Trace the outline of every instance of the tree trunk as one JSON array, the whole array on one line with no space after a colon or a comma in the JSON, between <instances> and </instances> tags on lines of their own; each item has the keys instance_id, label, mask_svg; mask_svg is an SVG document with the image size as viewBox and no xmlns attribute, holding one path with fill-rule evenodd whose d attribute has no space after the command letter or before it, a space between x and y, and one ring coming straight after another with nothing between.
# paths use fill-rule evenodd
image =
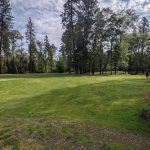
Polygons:
<instances>
[{"instance_id":1,"label":"tree trunk","mask_svg":"<svg viewBox=\"0 0 150 150\"><path fill-rule=\"evenodd\" d=\"M1 21L1 25L0 38L0 74L2 74L2 49L3 35L3 23L4 25L3 19L3 15L1 18L2 23Z\"/></svg>"},{"instance_id":2,"label":"tree trunk","mask_svg":"<svg viewBox=\"0 0 150 150\"><path fill-rule=\"evenodd\" d=\"M115 75L117 75L117 66L115 64Z\"/></svg>"},{"instance_id":3,"label":"tree trunk","mask_svg":"<svg viewBox=\"0 0 150 150\"><path fill-rule=\"evenodd\" d=\"M15 73L18 74L18 70L15 60L15 56L13 56L13 60L14 68Z\"/></svg>"},{"instance_id":4,"label":"tree trunk","mask_svg":"<svg viewBox=\"0 0 150 150\"><path fill-rule=\"evenodd\" d=\"M102 65L101 63L99 68L100 70L99 71L101 76L102 74Z\"/></svg>"},{"instance_id":5,"label":"tree trunk","mask_svg":"<svg viewBox=\"0 0 150 150\"><path fill-rule=\"evenodd\" d=\"M113 65L112 62L113 64L112 60L112 56L113 44L112 40L111 39L111 43L110 56L110 60L111 58L110 63L111 63L110 66L111 64L110 69L110 74L112 75L113 74L112 65Z\"/></svg>"}]
</instances>

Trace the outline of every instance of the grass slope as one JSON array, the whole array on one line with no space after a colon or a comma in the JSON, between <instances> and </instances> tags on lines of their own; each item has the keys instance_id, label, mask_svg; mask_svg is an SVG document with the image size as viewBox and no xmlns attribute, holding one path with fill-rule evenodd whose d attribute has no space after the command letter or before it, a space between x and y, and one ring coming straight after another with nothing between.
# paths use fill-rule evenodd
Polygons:
<instances>
[{"instance_id":1,"label":"grass slope","mask_svg":"<svg viewBox=\"0 0 150 150\"><path fill-rule=\"evenodd\" d=\"M76 76L60 75L56 74L52 75L44 74L46 75L6 75L0 76L0 127L6 128L4 130L0 130L0 132L8 131L7 125L6 120L14 118L13 120L18 119L22 120L26 118L34 119L41 118L47 120L61 120L74 121L86 124L94 124L99 125L110 128L115 128L122 132L130 132L138 134L142 134L146 136L150 136L150 124L144 122L138 118L137 114L140 109L147 104L144 98L144 94L150 87L150 81L146 80L143 76L131 76L127 75L117 76ZM0 135L0 140L3 140L2 144L8 138ZM11 125L11 129L16 128L17 124L13 123L13 128ZM11 133L12 132L8 132L10 136ZM80 134L78 138L80 139Z\"/></svg>"}]
</instances>

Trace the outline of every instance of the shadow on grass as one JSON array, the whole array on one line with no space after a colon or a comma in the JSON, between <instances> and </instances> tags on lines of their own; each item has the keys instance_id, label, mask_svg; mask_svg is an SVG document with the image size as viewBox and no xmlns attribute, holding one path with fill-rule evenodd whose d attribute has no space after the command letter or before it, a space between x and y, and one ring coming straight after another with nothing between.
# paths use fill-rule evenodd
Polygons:
<instances>
[{"instance_id":1,"label":"shadow on grass","mask_svg":"<svg viewBox=\"0 0 150 150\"><path fill-rule=\"evenodd\" d=\"M116 80L112 81L108 81L102 82L98 84L93 84L83 85L75 87L51 90L40 95L30 98L20 99L15 102L7 102L3 105L1 103L0 113L0 117L13 117L36 118L44 118L59 119L63 119L74 120L84 122L91 122L122 129L125 129L137 132L150 133L149 124L145 124L140 120L138 118L137 113L144 105L143 100L142 102L141 97L145 89L144 85L146 81L143 79L126 79L119 81Z\"/></svg>"}]
</instances>

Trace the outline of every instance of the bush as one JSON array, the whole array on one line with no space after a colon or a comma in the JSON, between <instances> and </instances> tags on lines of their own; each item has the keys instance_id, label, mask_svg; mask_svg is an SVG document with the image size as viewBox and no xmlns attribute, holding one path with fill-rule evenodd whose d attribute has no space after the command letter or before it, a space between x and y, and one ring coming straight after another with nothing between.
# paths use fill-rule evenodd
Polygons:
<instances>
[{"instance_id":1,"label":"bush","mask_svg":"<svg viewBox=\"0 0 150 150\"><path fill-rule=\"evenodd\" d=\"M143 108L140 112L140 117L146 121L150 122L150 105L146 106L148 107Z\"/></svg>"}]
</instances>

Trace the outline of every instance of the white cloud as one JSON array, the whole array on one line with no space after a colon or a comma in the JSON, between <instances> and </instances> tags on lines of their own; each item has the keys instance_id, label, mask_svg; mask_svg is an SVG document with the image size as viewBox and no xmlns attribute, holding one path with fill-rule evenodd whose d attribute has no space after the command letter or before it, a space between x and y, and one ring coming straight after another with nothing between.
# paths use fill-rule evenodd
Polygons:
<instances>
[{"instance_id":1,"label":"white cloud","mask_svg":"<svg viewBox=\"0 0 150 150\"><path fill-rule=\"evenodd\" d=\"M53 43L58 47L60 46L61 42L61 37L63 30L62 31L61 19L60 15L63 10L63 5L66 0L9 0L11 1L12 11L15 18L14 17L15 28L19 29L24 35L26 28L25 30L25 26L27 22L27 18L32 17L34 23L36 28L37 38L39 39L43 39L44 35L48 34L51 43ZM125 7L132 8L134 8L137 12L139 14L143 16L148 16L146 17L150 18L150 0L98 0L99 2L99 6L102 7L109 7L115 10L121 9Z\"/></svg>"},{"instance_id":2,"label":"white cloud","mask_svg":"<svg viewBox=\"0 0 150 150\"><path fill-rule=\"evenodd\" d=\"M33 21L36 28L37 38L42 40L46 34L48 34L50 42L55 44L55 45L59 47L61 42L62 29L61 20L60 15L63 10L63 6L64 0L11 0L12 12L15 18L14 19L15 28L16 28L22 32L24 34L26 30L25 25L26 27L27 19L27 18L31 17Z\"/></svg>"}]
</instances>

